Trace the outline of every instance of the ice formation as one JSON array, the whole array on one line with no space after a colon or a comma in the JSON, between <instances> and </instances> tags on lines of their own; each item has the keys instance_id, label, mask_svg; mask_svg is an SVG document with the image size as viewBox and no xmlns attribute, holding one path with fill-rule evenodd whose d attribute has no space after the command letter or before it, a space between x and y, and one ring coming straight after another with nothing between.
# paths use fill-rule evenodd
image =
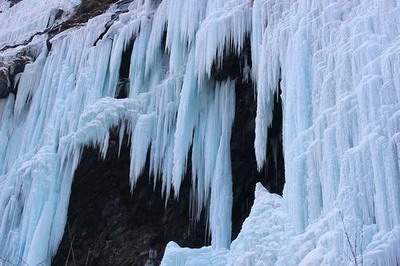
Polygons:
<instances>
[{"instance_id":1,"label":"ice formation","mask_svg":"<svg viewBox=\"0 0 400 266\"><path fill-rule=\"evenodd\" d=\"M400 6L396 0L332 0L328 1L310 0L133 0L114 22L113 15L119 11L117 5L82 26L59 34L51 40L52 46L49 52L43 38L36 61L27 65L21 76L17 94L0 100L0 258L12 264L49 265L63 235L73 174L85 145L99 145L102 157L107 153L110 128L119 126L121 139L126 131L132 139L130 185L134 186L143 169L149 153L150 172L162 183L164 196L177 195L189 161L191 165L193 204L195 215L207 209L213 246L199 249L180 248L174 242L168 245L162 265L352 265L397 265L400 261L400 174L399 170L400 130L400 84L398 80L400 56ZM258 185L254 206L237 239L231 244L232 177L230 159L230 140L235 107L235 80L213 80L213 67L221 67L225 51L241 54L247 37L251 43L252 62L251 77L256 85L257 105L255 152L259 169L266 160L268 126L272 120L273 98L280 86L283 100L283 141L286 175L283 197L272 195ZM10 8L0 4L0 48L22 43L54 22L54 9L68 10L80 3L71 1L37 1L25 0ZM119 73L123 52L133 44L130 63L129 84L121 87ZM116 99L120 89L129 91L127 99ZM3 52L9 55L17 51L10 49ZM25 19L28 13L38 19Z\"/></svg>"},{"instance_id":2,"label":"ice formation","mask_svg":"<svg viewBox=\"0 0 400 266\"><path fill-rule=\"evenodd\" d=\"M0 47L19 45L23 43L35 34L44 31L45 29L53 26L57 19L57 14L60 10L69 14L75 6L81 2L77 0L67 0L63 1L49 0L44 1L26 0L20 2L10 8L7 0L3 0L0 4L0 15L1 19L0 30ZM61 19L61 14L59 14Z\"/></svg>"}]
</instances>

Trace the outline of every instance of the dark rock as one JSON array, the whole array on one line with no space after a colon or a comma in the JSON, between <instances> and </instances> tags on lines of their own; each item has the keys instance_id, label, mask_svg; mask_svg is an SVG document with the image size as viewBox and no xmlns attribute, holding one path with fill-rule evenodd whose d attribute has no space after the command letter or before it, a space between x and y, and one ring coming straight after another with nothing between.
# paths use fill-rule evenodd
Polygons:
<instances>
[{"instance_id":1,"label":"dark rock","mask_svg":"<svg viewBox=\"0 0 400 266\"><path fill-rule=\"evenodd\" d=\"M118 0L82 0L80 5L76 9L74 13L68 20L64 22L58 27L50 30L49 33L50 36L53 36L61 32L73 27L86 23L90 19L103 13L111 5L118 2Z\"/></svg>"},{"instance_id":2,"label":"dark rock","mask_svg":"<svg viewBox=\"0 0 400 266\"><path fill-rule=\"evenodd\" d=\"M2 68L0 68L0 100L1 98L5 98L9 95L10 91L10 83L8 75L8 72L6 68L4 67Z\"/></svg>"},{"instance_id":3,"label":"dark rock","mask_svg":"<svg viewBox=\"0 0 400 266\"><path fill-rule=\"evenodd\" d=\"M11 7L22 1L23 0L8 0L9 4L10 2L10 7Z\"/></svg>"},{"instance_id":4,"label":"dark rock","mask_svg":"<svg viewBox=\"0 0 400 266\"><path fill-rule=\"evenodd\" d=\"M0 62L0 99L8 97L9 94L12 93L16 94L20 75L24 70L26 64L31 63L33 60L32 56L27 55L25 52L19 54L11 60L3 60L3 62Z\"/></svg>"},{"instance_id":5,"label":"dark rock","mask_svg":"<svg viewBox=\"0 0 400 266\"><path fill-rule=\"evenodd\" d=\"M68 222L64 237L57 254L53 261L53 265L144 265L149 258L149 250L155 251L158 255L151 260L160 263L166 244L172 240L183 246L198 247L207 244L204 217L195 228L191 218L189 206L190 184L187 177L182 187L179 201L170 198L165 208L165 200L161 195L161 187L159 183L154 187L153 179L144 173L131 195L129 182L130 150L129 146L126 142L119 159L117 156L118 148L115 140L110 148L107 157L104 161L98 160L98 150L89 148L85 150L80 165L75 174L68 214Z\"/></svg>"},{"instance_id":6,"label":"dark rock","mask_svg":"<svg viewBox=\"0 0 400 266\"><path fill-rule=\"evenodd\" d=\"M242 50L239 55L235 51L235 47L224 47L223 58L220 62L214 62L212 66L212 73L211 75L213 79L219 81L223 81L229 79L233 80L238 78L241 79L246 79L247 73L245 73L246 66L250 68L252 63L251 60L251 56L250 37L246 36L244 45Z\"/></svg>"}]
</instances>

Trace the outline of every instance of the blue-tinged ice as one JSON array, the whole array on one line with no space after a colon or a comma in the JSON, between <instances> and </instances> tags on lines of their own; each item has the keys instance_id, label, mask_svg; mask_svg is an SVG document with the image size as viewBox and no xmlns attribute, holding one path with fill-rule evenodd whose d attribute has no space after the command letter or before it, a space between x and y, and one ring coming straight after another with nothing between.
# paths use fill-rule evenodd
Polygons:
<instances>
[{"instance_id":1,"label":"blue-tinged ice","mask_svg":"<svg viewBox=\"0 0 400 266\"><path fill-rule=\"evenodd\" d=\"M182 248L172 242L168 244L162 265L350 265L361 261L366 265L395 265L400 259L400 80L400 6L396 0L375 0L367 1L345 0L320 1L314 0L133 0L123 12L115 5L85 24L58 34L51 39L52 49L48 51L46 30L69 18L79 1L38 1L24 0L11 7L6 1L0 2L0 59L12 61L17 53L29 50L35 58L16 79L19 83L17 93L0 100L0 258L6 258L13 264L50 264L64 232L73 175L85 146L97 146L103 159L107 153L111 128L119 128L119 146L125 133L131 137L131 166L130 179L132 187L146 170L161 184L164 197L178 197L183 178L191 175L193 216L198 219L203 210L209 219L212 246L199 249ZM212 71L221 67L225 54L242 54L249 39L252 62L240 67L253 80L257 105L254 149L258 168L262 170L267 158L268 130L273 119L274 97L281 97L283 105L283 146L285 161L285 185L282 197L270 194L258 184L254 206L237 239L231 243L232 178L230 144L234 117L236 80L214 81ZM118 99L122 57L132 44L127 99ZM57 17L58 9L65 11Z\"/></svg>"}]
</instances>

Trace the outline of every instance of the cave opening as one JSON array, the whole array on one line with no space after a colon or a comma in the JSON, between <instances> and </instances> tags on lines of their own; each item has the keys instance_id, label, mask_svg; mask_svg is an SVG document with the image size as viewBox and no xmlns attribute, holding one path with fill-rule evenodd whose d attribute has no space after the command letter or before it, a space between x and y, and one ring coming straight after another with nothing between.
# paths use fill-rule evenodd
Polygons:
<instances>
[{"instance_id":1,"label":"cave opening","mask_svg":"<svg viewBox=\"0 0 400 266\"><path fill-rule=\"evenodd\" d=\"M200 221L194 221L190 208L191 194L190 171L187 171L178 199L170 198L166 206L162 196L160 182L154 183L154 177L148 175L148 164L131 194L129 180L130 154L130 145L127 135L124 139L120 155L118 158L118 132L115 128L112 132L108 153L104 160L99 158L99 148L85 147L81 161L75 174L71 192L66 229L57 254L53 261L53 265L144 265L149 258L149 250L156 251L155 264L160 263L166 245L170 240L186 247L199 247L210 244L205 214L202 215ZM244 221L248 216L254 200L254 192L256 183L260 182L273 193L282 194L284 182L284 166L282 144L282 103L279 96L275 97L273 120L270 128L266 163L261 172L258 172L254 150L256 105L251 82L237 82L236 91L236 115L233 126L231 141L231 150L233 185L232 228L232 239L236 238ZM192 169L188 160L188 169Z\"/></svg>"},{"instance_id":2,"label":"cave opening","mask_svg":"<svg viewBox=\"0 0 400 266\"><path fill-rule=\"evenodd\" d=\"M122 53L119 71L119 80L117 86L116 94L116 98L119 99L127 98L129 95L129 91L130 81L129 77L130 73L131 59L134 43L134 39L131 39Z\"/></svg>"},{"instance_id":3,"label":"cave opening","mask_svg":"<svg viewBox=\"0 0 400 266\"><path fill-rule=\"evenodd\" d=\"M143 265L149 261L156 265L160 263L167 243L172 240L182 246L191 247L199 247L209 244L206 229L206 221L204 214L199 221L193 221L190 209L190 178L185 178L181 188L179 199L169 198L167 204L161 194L161 182L154 183L154 178L148 175L148 164L131 194L129 180L130 154L130 146L126 136L121 150L120 157L118 157L118 135L115 129L111 139L107 157L103 160L98 157L98 148L86 147L83 153L81 161L75 173L71 192L67 222L64 235L57 253L53 260L53 265Z\"/></svg>"},{"instance_id":4,"label":"cave opening","mask_svg":"<svg viewBox=\"0 0 400 266\"><path fill-rule=\"evenodd\" d=\"M274 95L273 116L272 122L268 129L268 135L267 152L266 161L263 167L260 172L263 185L269 190L269 192L278 194L282 196L284 186L285 182L285 169L283 149L283 136L282 132L283 126L283 112L281 94L282 93L280 87Z\"/></svg>"},{"instance_id":5,"label":"cave opening","mask_svg":"<svg viewBox=\"0 0 400 266\"><path fill-rule=\"evenodd\" d=\"M246 36L243 48L240 54L236 54L234 47L224 48L224 55L220 63L214 63L212 69L212 79L219 81L230 79L236 81L236 87L235 92L236 96L235 117L233 125L231 140L231 158L233 189L232 224L232 239L235 239L240 231L244 221L248 216L254 201L255 185L260 182L270 192L282 195L285 179L284 158L282 140L283 118L283 110L280 86L274 94L273 119L268 129L268 141L266 153L266 161L262 169L258 171L254 148L255 136L255 121L257 105L254 88L254 84L250 76L252 63L251 58L251 46L250 37Z\"/></svg>"},{"instance_id":6,"label":"cave opening","mask_svg":"<svg viewBox=\"0 0 400 266\"><path fill-rule=\"evenodd\" d=\"M282 195L285 179L284 161L282 139L282 101L280 95L281 91L279 89L274 97L273 119L268 131L267 159L261 171L258 171L254 148L255 132L256 100L254 96L253 84L239 81L236 85L236 103L235 118L233 126L231 141L232 174L233 184L232 228L232 239L235 239L240 231L244 221L248 216L254 201L255 185L260 182L270 192Z\"/></svg>"},{"instance_id":7,"label":"cave opening","mask_svg":"<svg viewBox=\"0 0 400 266\"><path fill-rule=\"evenodd\" d=\"M130 156L130 143L126 135L124 139L120 155L118 157L118 129L112 129L109 148L105 160L99 158L99 148L85 147L81 161L75 173L70 199L67 222L64 235L57 253L53 260L53 265L144 265L149 259L150 250L156 253L152 260L156 266L160 263L167 243L172 240L184 247L200 247L210 244L206 212L202 213L200 221L195 221L190 207L191 197L191 163L189 159L186 173L178 199L169 198L166 205L162 193L161 182L154 183L154 177L149 176L149 161L131 194L129 180ZM258 172L254 149L255 133L256 101L253 84L250 77L251 61L250 41L246 38L246 43L240 56L228 52L219 67L213 65L212 78L217 81L229 79L236 80L236 93L235 119L233 125L231 140L231 160L233 185L232 228L232 240L237 237L244 221L248 216L254 201L255 185L260 182L271 192L282 195L285 178L282 138L282 109L281 92L279 88L274 96L273 119L268 131L267 159L262 170ZM120 67L119 87L116 98L126 98L129 84L129 68L133 44L133 40L124 52Z\"/></svg>"}]
</instances>

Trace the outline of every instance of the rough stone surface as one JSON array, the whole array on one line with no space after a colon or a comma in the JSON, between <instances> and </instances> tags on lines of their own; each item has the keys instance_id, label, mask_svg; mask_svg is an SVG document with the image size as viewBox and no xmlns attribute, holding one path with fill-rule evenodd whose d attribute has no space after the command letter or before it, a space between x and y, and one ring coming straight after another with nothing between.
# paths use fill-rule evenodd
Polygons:
<instances>
[{"instance_id":1,"label":"rough stone surface","mask_svg":"<svg viewBox=\"0 0 400 266\"><path fill-rule=\"evenodd\" d=\"M18 88L19 76L18 74L22 73L24 71L25 65L33 61L32 57L28 51L24 51L16 55L16 57L11 60L7 60L3 58L0 58L0 99L5 98L11 93L16 93Z\"/></svg>"},{"instance_id":2,"label":"rough stone surface","mask_svg":"<svg viewBox=\"0 0 400 266\"><path fill-rule=\"evenodd\" d=\"M82 0L80 5L76 9L73 15L67 20L61 24L61 26L51 30L49 33L50 36L53 36L63 31L81 24L86 23L90 19L103 13L108 8L113 4L122 1L116 0Z\"/></svg>"},{"instance_id":3,"label":"rough stone surface","mask_svg":"<svg viewBox=\"0 0 400 266\"><path fill-rule=\"evenodd\" d=\"M10 7L11 7L18 3L22 1L23 0L8 0L9 4L10 2Z\"/></svg>"},{"instance_id":4,"label":"rough stone surface","mask_svg":"<svg viewBox=\"0 0 400 266\"><path fill-rule=\"evenodd\" d=\"M0 99L2 98L6 98L9 94L10 93L9 84L8 72L6 68L5 67L1 67L1 64L0 66Z\"/></svg>"}]
</instances>

